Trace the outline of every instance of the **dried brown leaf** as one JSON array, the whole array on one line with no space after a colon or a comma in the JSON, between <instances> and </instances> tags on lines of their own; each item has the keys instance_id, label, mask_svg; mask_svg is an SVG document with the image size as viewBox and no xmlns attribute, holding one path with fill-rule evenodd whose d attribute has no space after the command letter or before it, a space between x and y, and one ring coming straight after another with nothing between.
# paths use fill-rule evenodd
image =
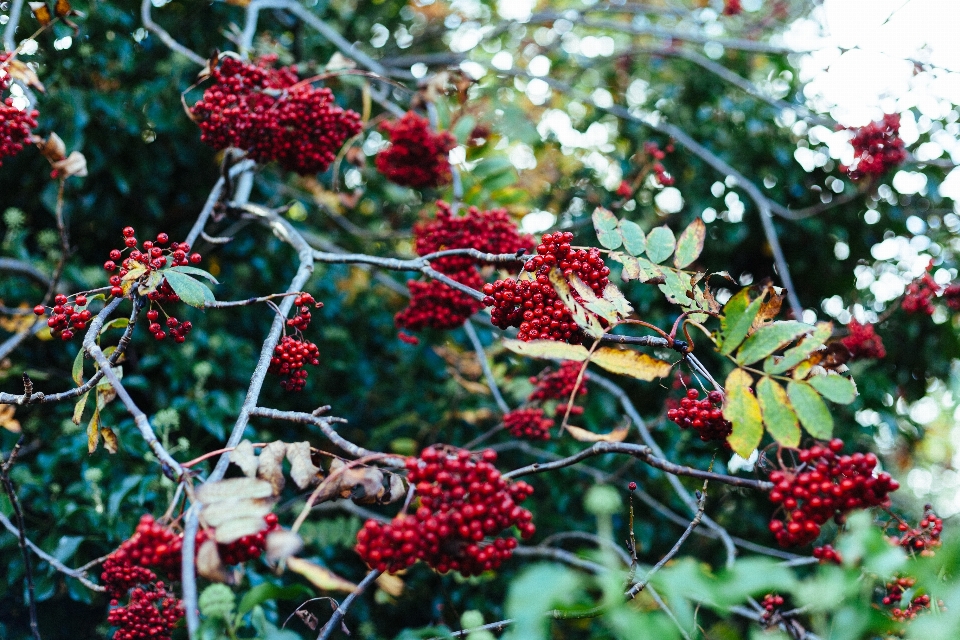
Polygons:
<instances>
[{"instance_id":1,"label":"dried brown leaf","mask_svg":"<svg viewBox=\"0 0 960 640\"><path fill-rule=\"evenodd\" d=\"M369 504L376 503L386 492L383 474L380 470L374 467L358 467L347 468L342 474L339 489L339 495L343 498L349 498L359 504Z\"/></svg>"},{"instance_id":2,"label":"dried brown leaf","mask_svg":"<svg viewBox=\"0 0 960 640\"><path fill-rule=\"evenodd\" d=\"M303 547L303 542L301 538L297 533L283 529L279 529L272 532L266 536L265 544L267 558L270 562L275 564L292 556L299 552Z\"/></svg>"},{"instance_id":3,"label":"dried brown leaf","mask_svg":"<svg viewBox=\"0 0 960 640\"><path fill-rule=\"evenodd\" d=\"M88 444L88 453L92 454L95 452L99 444L100 438L100 420L99 409L95 409L87 428Z\"/></svg>"},{"instance_id":4,"label":"dried brown leaf","mask_svg":"<svg viewBox=\"0 0 960 640\"><path fill-rule=\"evenodd\" d=\"M0 426L12 432L17 433L21 433L21 426L18 420L14 419L15 407L11 405L0 405Z\"/></svg>"},{"instance_id":5,"label":"dried brown leaf","mask_svg":"<svg viewBox=\"0 0 960 640\"><path fill-rule=\"evenodd\" d=\"M212 540L208 539L202 543L197 551L196 558L196 563L197 573L201 576L214 582L233 583L231 573L227 571L219 555L216 542Z\"/></svg>"},{"instance_id":6,"label":"dried brown leaf","mask_svg":"<svg viewBox=\"0 0 960 640\"><path fill-rule=\"evenodd\" d=\"M54 12L56 16L62 18L67 16L71 13L72 9L70 2L67 0L56 0L54 7Z\"/></svg>"},{"instance_id":7,"label":"dried brown leaf","mask_svg":"<svg viewBox=\"0 0 960 640\"><path fill-rule=\"evenodd\" d=\"M64 179L75 176L78 177L84 177L88 175L87 168L87 163L83 154L78 151L73 151L66 158L52 163L57 178Z\"/></svg>"},{"instance_id":8,"label":"dried brown leaf","mask_svg":"<svg viewBox=\"0 0 960 640\"><path fill-rule=\"evenodd\" d=\"M246 477L256 477L258 466L258 461L251 443L247 440L242 440L230 454L230 461L239 467Z\"/></svg>"},{"instance_id":9,"label":"dried brown leaf","mask_svg":"<svg viewBox=\"0 0 960 640\"><path fill-rule=\"evenodd\" d=\"M290 477L301 490L311 485L318 480L319 468L313 464L311 457L311 448L309 442L303 441L304 442L289 443L286 447L286 456L291 464Z\"/></svg>"},{"instance_id":10,"label":"dried brown leaf","mask_svg":"<svg viewBox=\"0 0 960 640\"><path fill-rule=\"evenodd\" d=\"M286 443L278 440L270 443L261 451L258 461L258 469L257 473L258 477L271 483L275 494L279 494L285 484L285 480L283 475L282 462L285 456L287 447Z\"/></svg>"},{"instance_id":11,"label":"dried brown leaf","mask_svg":"<svg viewBox=\"0 0 960 640\"><path fill-rule=\"evenodd\" d=\"M233 478L225 480L203 484L196 490L196 498L201 503L207 505L226 500L249 498L266 498L274 496L273 489L270 483L263 480L251 478Z\"/></svg>"},{"instance_id":12,"label":"dried brown leaf","mask_svg":"<svg viewBox=\"0 0 960 640\"><path fill-rule=\"evenodd\" d=\"M317 564L292 556L287 559L287 568L303 576L318 588L324 591L337 591L352 592L357 589L357 585L337 575L328 569Z\"/></svg>"},{"instance_id":13,"label":"dried brown leaf","mask_svg":"<svg viewBox=\"0 0 960 640\"><path fill-rule=\"evenodd\" d=\"M47 139L35 137L34 141L39 151L49 162L54 163L62 160L66 158L66 149L65 144L59 136L55 132L51 132Z\"/></svg>"},{"instance_id":14,"label":"dried brown leaf","mask_svg":"<svg viewBox=\"0 0 960 640\"><path fill-rule=\"evenodd\" d=\"M104 447L109 453L114 454L119 450L119 444L117 436L113 430L110 427L100 426L100 434L103 439Z\"/></svg>"},{"instance_id":15,"label":"dried brown leaf","mask_svg":"<svg viewBox=\"0 0 960 640\"><path fill-rule=\"evenodd\" d=\"M624 441L629 431L629 425L625 425L618 427L606 434L599 434L568 424L567 429L576 440L584 442L595 442L599 441L608 442L620 442Z\"/></svg>"},{"instance_id":16,"label":"dried brown leaf","mask_svg":"<svg viewBox=\"0 0 960 640\"><path fill-rule=\"evenodd\" d=\"M41 26L48 26L52 20L51 12L45 2L29 2L28 5L32 13Z\"/></svg>"},{"instance_id":17,"label":"dried brown leaf","mask_svg":"<svg viewBox=\"0 0 960 640\"><path fill-rule=\"evenodd\" d=\"M205 505L200 514L200 519L208 527L219 527L234 519L243 517L262 518L270 512L275 501L273 498L261 498L255 499L244 498L240 499L228 499Z\"/></svg>"},{"instance_id":18,"label":"dried brown leaf","mask_svg":"<svg viewBox=\"0 0 960 640\"><path fill-rule=\"evenodd\" d=\"M45 88L32 67L25 63L15 58L7 61L5 68L6 72L14 79L36 89L42 93L45 93Z\"/></svg>"}]
</instances>

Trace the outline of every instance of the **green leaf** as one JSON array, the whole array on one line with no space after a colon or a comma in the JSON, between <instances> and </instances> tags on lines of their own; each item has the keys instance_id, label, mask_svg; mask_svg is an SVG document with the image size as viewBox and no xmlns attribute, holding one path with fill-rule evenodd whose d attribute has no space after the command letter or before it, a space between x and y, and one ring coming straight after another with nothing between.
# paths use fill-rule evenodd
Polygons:
<instances>
[{"instance_id":1,"label":"green leaf","mask_svg":"<svg viewBox=\"0 0 960 640\"><path fill-rule=\"evenodd\" d=\"M592 215L593 224L599 241L602 246L608 249L613 250L619 248L622 243L622 238L618 230L618 222L616 217L609 211L602 207L597 207Z\"/></svg>"},{"instance_id":2,"label":"green leaf","mask_svg":"<svg viewBox=\"0 0 960 640\"><path fill-rule=\"evenodd\" d=\"M811 386L819 392L822 396L835 403L842 404L849 404L853 402L857 395L857 390L854 382L850 379L841 375L829 374L824 376L816 375L807 380Z\"/></svg>"},{"instance_id":3,"label":"green leaf","mask_svg":"<svg viewBox=\"0 0 960 640\"><path fill-rule=\"evenodd\" d=\"M160 273L165 274L169 271L174 271L190 275L194 275L202 277L210 281L214 284L220 284L218 280L211 274L205 270L190 266L175 266Z\"/></svg>"},{"instance_id":4,"label":"green leaf","mask_svg":"<svg viewBox=\"0 0 960 640\"><path fill-rule=\"evenodd\" d=\"M745 371L741 369L735 369L728 376L725 383L726 397L723 409L724 417L732 423L732 434L727 438L732 450L743 458L747 458L759 446L763 433L763 425L760 407L757 399L750 391L752 380L751 376Z\"/></svg>"},{"instance_id":5,"label":"green leaf","mask_svg":"<svg viewBox=\"0 0 960 640\"><path fill-rule=\"evenodd\" d=\"M743 365L748 365L766 357L790 343L803 334L814 330L811 325L795 321L779 321L772 324L762 327L747 338L736 357L737 361Z\"/></svg>"},{"instance_id":6,"label":"green leaf","mask_svg":"<svg viewBox=\"0 0 960 640\"><path fill-rule=\"evenodd\" d=\"M673 253L676 246L675 236L671 229L665 225L653 229L648 235L646 239L646 250L647 256L651 262L658 264L664 261Z\"/></svg>"},{"instance_id":7,"label":"green leaf","mask_svg":"<svg viewBox=\"0 0 960 640\"><path fill-rule=\"evenodd\" d=\"M584 307L603 318L612 325L617 323L619 319L617 308L611 302L597 297L591 287L586 284L574 273L568 277L569 283L574 290L580 297Z\"/></svg>"},{"instance_id":8,"label":"green leaf","mask_svg":"<svg viewBox=\"0 0 960 640\"><path fill-rule=\"evenodd\" d=\"M769 377L763 376L756 387L757 397L760 407L763 420L770 435L780 444L786 447L796 448L799 444L801 434L796 414L791 407L787 393L782 386Z\"/></svg>"},{"instance_id":9,"label":"green leaf","mask_svg":"<svg viewBox=\"0 0 960 640\"><path fill-rule=\"evenodd\" d=\"M590 337L599 338L604 334L604 330L596 315L585 308L573 297L569 283L559 269L553 267L549 274L550 281L559 298L570 312L577 325Z\"/></svg>"},{"instance_id":10,"label":"green leaf","mask_svg":"<svg viewBox=\"0 0 960 640\"><path fill-rule=\"evenodd\" d=\"M773 374L779 374L788 371L806 359L824 343L830 337L833 327L832 323L824 322L816 324L813 332L807 336L796 346L786 351L782 359L777 362L771 357L764 361L764 371Z\"/></svg>"},{"instance_id":11,"label":"green leaf","mask_svg":"<svg viewBox=\"0 0 960 640\"><path fill-rule=\"evenodd\" d=\"M683 306L688 306L693 302L687 293L692 293L693 289L690 276L686 273L667 268L663 268L662 273L665 282L658 287L667 297L669 302Z\"/></svg>"},{"instance_id":12,"label":"green leaf","mask_svg":"<svg viewBox=\"0 0 960 640\"><path fill-rule=\"evenodd\" d=\"M515 171L508 171L491 176L482 180L481 182L484 188L491 192L494 192L508 187L516 183L519 179Z\"/></svg>"},{"instance_id":13,"label":"green leaf","mask_svg":"<svg viewBox=\"0 0 960 640\"><path fill-rule=\"evenodd\" d=\"M189 276L175 271L167 270L165 274L166 279L170 286L183 302L191 306L199 308L203 308L206 303L213 300L213 295L209 288L200 282Z\"/></svg>"},{"instance_id":14,"label":"green leaf","mask_svg":"<svg viewBox=\"0 0 960 640\"><path fill-rule=\"evenodd\" d=\"M476 119L469 115L465 115L458 120L454 126L452 133L458 142L462 144L466 142L476 126Z\"/></svg>"},{"instance_id":15,"label":"green leaf","mask_svg":"<svg viewBox=\"0 0 960 640\"><path fill-rule=\"evenodd\" d=\"M603 299L611 303L619 315L624 318L628 316L633 312L633 308L629 301L625 298L620 290L612 283L608 283L603 292Z\"/></svg>"},{"instance_id":16,"label":"green leaf","mask_svg":"<svg viewBox=\"0 0 960 640\"><path fill-rule=\"evenodd\" d=\"M763 300L762 296L753 301L741 311L741 301L739 297L742 293L744 299L750 299L744 289L730 300L724 308L724 315L721 321L721 326L724 331L720 352L725 355L732 353L744 340L761 308Z\"/></svg>"},{"instance_id":17,"label":"green leaf","mask_svg":"<svg viewBox=\"0 0 960 640\"><path fill-rule=\"evenodd\" d=\"M513 170L513 166L508 157L503 155L499 155L486 158L474 167L471 173L482 182L486 178L498 174Z\"/></svg>"},{"instance_id":18,"label":"green leaf","mask_svg":"<svg viewBox=\"0 0 960 640\"><path fill-rule=\"evenodd\" d=\"M82 347L78 352L73 363L72 370L72 378L77 386L81 386L83 383L84 356L85 352Z\"/></svg>"},{"instance_id":19,"label":"green leaf","mask_svg":"<svg viewBox=\"0 0 960 640\"><path fill-rule=\"evenodd\" d=\"M702 219L697 218L682 232L677 242L674 263L677 268L681 269L693 263L700 255L703 249L706 233L706 228Z\"/></svg>"},{"instance_id":20,"label":"green leaf","mask_svg":"<svg viewBox=\"0 0 960 640\"><path fill-rule=\"evenodd\" d=\"M585 347L549 340L543 340L523 341L511 339L504 339L503 344L505 348L517 354L535 358L580 361L587 359L588 351Z\"/></svg>"},{"instance_id":21,"label":"green leaf","mask_svg":"<svg viewBox=\"0 0 960 640\"><path fill-rule=\"evenodd\" d=\"M788 384L787 393L801 424L810 435L821 440L826 440L831 437L833 430L833 419L827 407L816 390L811 386L803 382L792 381Z\"/></svg>"},{"instance_id":22,"label":"green leaf","mask_svg":"<svg viewBox=\"0 0 960 640\"><path fill-rule=\"evenodd\" d=\"M109 322L104 325L100 332L100 336L101 335L110 329L115 328L125 329L129 324L129 318L115 318Z\"/></svg>"},{"instance_id":23,"label":"green leaf","mask_svg":"<svg viewBox=\"0 0 960 640\"><path fill-rule=\"evenodd\" d=\"M636 222L624 219L619 222L619 231L623 241L624 249L633 256L638 256L645 252L646 246L646 239L640 226Z\"/></svg>"}]
</instances>

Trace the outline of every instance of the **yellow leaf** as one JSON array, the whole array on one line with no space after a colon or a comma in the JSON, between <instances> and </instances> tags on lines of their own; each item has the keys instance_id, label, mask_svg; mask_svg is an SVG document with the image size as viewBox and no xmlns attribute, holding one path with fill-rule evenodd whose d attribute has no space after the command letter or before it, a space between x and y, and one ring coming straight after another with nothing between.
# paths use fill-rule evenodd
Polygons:
<instances>
[{"instance_id":1,"label":"yellow leaf","mask_svg":"<svg viewBox=\"0 0 960 640\"><path fill-rule=\"evenodd\" d=\"M567 429L576 440L584 442L595 442L599 441L608 442L620 442L624 441L629 431L629 425L620 426L605 434L599 434L574 426L568 425Z\"/></svg>"},{"instance_id":2,"label":"yellow leaf","mask_svg":"<svg viewBox=\"0 0 960 640\"><path fill-rule=\"evenodd\" d=\"M502 344L509 350L521 355L537 358L582 361L587 359L588 351L585 347L578 345L571 345L566 343L549 340L542 340L524 341L509 339L505 339Z\"/></svg>"},{"instance_id":3,"label":"yellow leaf","mask_svg":"<svg viewBox=\"0 0 960 640\"><path fill-rule=\"evenodd\" d=\"M88 442L88 453L92 454L95 452L98 446L100 438L100 425L99 408L96 408L87 428Z\"/></svg>"},{"instance_id":4,"label":"yellow leaf","mask_svg":"<svg viewBox=\"0 0 960 640\"><path fill-rule=\"evenodd\" d=\"M105 449L112 454L117 453L119 446L118 439L114 431L108 427L101 426L100 430L100 434L103 439Z\"/></svg>"},{"instance_id":5,"label":"yellow leaf","mask_svg":"<svg viewBox=\"0 0 960 640\"><path fill-rule=\"evenodd\" d=\"M291 555L287 560L287 568L303 576L318 588L324 591L337 591L352 592L357 589L357 585L337 575L324 567Z\"/></svg>"},{"instance_id":6,"label":"yellow leaf","mask_svg":"<svg viewBox=\"0 0 960 640\"><path fill-rule=\"evenodd\" d=\"M636 378L645 381L651 381L657 378L663 378L670 374L672 367L669 363L633 350L621 350L609 347L603 347L595 351L590 361L611 372Z\"/></svg>"},{"instance_id":7,"label":"yellow leaf","mask_svg":"<svg viewBox=\"0 0 960 640\"><path fill-rule=\"evenodd\" d=\"M14 419L15 407L11 405L0 405L0 426L12 432L17 433L21 433L21 426L20 422Z\"/></svg>"},{"instance_id":8,"label":"yellow leaf","mask_svg":"<svg viewBox=\"0 0 960 640\"><path fill-rule=\"evenodd\" d=\"M733 370L727 378L724 385L726 394L723 410L724 417L732 423L732 433L727 439L734 452L744 458L748 458L760 443L763 433L763 425L760 404L750 388L753 380L749 373L739 368Z\"/></svg>"},{"instance_id":9,"label":"yellow leaf","mask_svg":"<svg viewBox=\"0 0 960 640\"><path fill-rule=\"evenodd\" d=\"M398 597L403 594L404 584L402 579L398 576L386 573L382 573L376 580L378 587L387 594L394 597Z\"/></svg>"},{"instance_id":10,"label":"yellow leaf","mask_svg":"<svg viewBox=\"0 0 960 640\"><path fill-rule=\"evenodd\" d=\"M45 2L29 2L28 4L32 13L41 26L47 26L52 21L52 16L50 11Z\"/></svg>"}]
</instances>

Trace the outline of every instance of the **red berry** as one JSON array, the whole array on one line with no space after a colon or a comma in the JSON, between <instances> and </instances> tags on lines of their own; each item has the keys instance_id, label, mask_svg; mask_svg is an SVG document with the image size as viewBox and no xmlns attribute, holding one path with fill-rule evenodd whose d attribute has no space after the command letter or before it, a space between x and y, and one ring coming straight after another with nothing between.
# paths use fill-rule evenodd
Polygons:
<instances>
[{"instance_id":1,"label":"red berry","mask_svg":"<svg viewBox=\"0 0 960 640\"><path fill-rule=\"evenodd\" d=\"M33 310L34 314L38 315L36 316L41 316L45 314L45 307L42 305L36 305Z\"/></svg>"}]
</instances>

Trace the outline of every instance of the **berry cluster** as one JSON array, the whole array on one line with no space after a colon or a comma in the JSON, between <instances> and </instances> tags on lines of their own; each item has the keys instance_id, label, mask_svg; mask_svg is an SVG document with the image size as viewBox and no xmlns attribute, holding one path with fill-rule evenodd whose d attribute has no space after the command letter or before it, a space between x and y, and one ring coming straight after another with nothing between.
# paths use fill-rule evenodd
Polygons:
<instances>
[{"instance_id":1,"label":"berry cluster","mask_svg":"<svg viewBox=\"0 0 960 640\"><path fill-rule=\"evenodd\" d=\"M276 56L266 56L256 64L248 64L227 56L211 73L214 82L190 111L201 130L201 140L218 150L234 147L247 151L250 157L259 162L277 161L284 169L304 175L317 173L327 169L346 140L363 130L359 114L336 106L333 94L329 89L316 89L308 83L299 83L293 67L277 69L271 68Z\"/></svg>"},{"instance_id":2,"label":"berry cluster","mask_svg":"<svg viewBox=\"0 0 960 640\"><path fill-rule=\"evenodd\" d=\"M526 408L524 409L517 409L505 414L503 419L505 427L513 437L535 440L548 440L550 436L550 430L553 425L553 420L544 417L544 411L540 408Z\"/></svg>"},{"instance_id":3,"label":"berry cluster","mask_svg":"<svg viewBox=\"0 0 960 640\"><path fill-rule=\"evenodd\" d=\"M583 363L572 361L564 361L556 372L547 368L538 376L530 378L530 382L536 386L528 398L528 402L544 402L552 400L562 401L555 407L555 414L558 418L566 414L566 404L574 390ZM578 397L588 393L586 382L589 376L585 373L577 392ZM570 411L570 415L582 415L583 407L573 406Z\"/></svg>"},{"instance_id":4,"label":"berry cluster","mask_svg":"<svg viewBox=\"0 0 960 640\"><path fill-rule=\"evenodd\" d=\"M189 321L181 321L171 315L167 317L165 324L169 332L165 331L163 327L159 322L159 312L153 308L147 311L147 317L150 322L148 329L156 340L162 340L169 336L173 340L178 343L183 343L192 329L192 323Z\"/></svg>"},{"instance_id":5,"label":"berry cluster","mask_svg":"<svg viewBox=\"0 0 960 640\"><path fill-rule=\"evenodd\" d=\"M760 603L764 610L761 616L761 624L768 624L771 620L777 610L785 604L785 599L781 596L777 594L766 594Z\"/></svg>"},{"instance_id":6,"label":"berry cluster","mask_svg":"<svg viewBox=\"0 0 960 640\"><path fill-rule=\"evenodd\" d=\"M908 550L917 551L925 555L932 555L932 549L941 546L940 539L943 527L942 519L934 512L931 505L925 505L924 514L916 527L911 527L906 523L901 521L898 526L900 537L893 536L890 541Z\"/></svg>"},{"instance_id":7,"label":"berry cluster","mask_svg":"<svg viewBox=\"0 0 960 640\"><path fill-rule=\"evenodd\" d=\"M943 299L946 305L951 309L956 311L960 311L960 283L953 283L945 288L943 292Z\"/></svg>"},{"instance_id":8,"label":"berry cluster","mask_svg":"<svg viewBox=\"0 0 960 640\"><path fill-rule=\"evenodd\" d=\"M874 324L861 324L854 318L847 326L849 334L840 341L848 349L853 359L882 359L887 355L881 338L875 331Z\"/></svg>"},{"instance_id":9,"label":"berry cluster","mask_svg":"<svg viewBox=\"0 0 960 640\"><path fill-rule=\"evenodd\" d=\"M672 152L673 148L672 144L668 145L666 151L660 149L658 144L654 142L646 142L644 145L644 150L647 155L654 159L654 163L652 169L658 183L663 186L672 186L676 180L666 170L661 161L666 157L666 152Z\"/></svg>"},{"instance_id":10,"label":"berry cluster","mask_svg":"<svg viewBox=\"0 0 960 640\"><path fill-rule=\"evenodd\" d=\"M574 273L600 297L608 282L609 268L605 266L598 248L576 250L570 246L574 235L568 231L543 235L536 249L537 254L524 265L525 270L534 273L533 280L501 280L484 285L484 305L491 308L491 322L502 329L512 326L520 328L516 338L524 341L544 339L580 344L584 339L584 335L555 291L548 275L551 269L558 268L566 277Z\"/></svg>"},{"instance_id":11,"label":"berry cluster","mask_svg":"<svg viewBox=\"0 0 960 640\"><path fill-rule=\"evenodd\" d=\"M919 595L913 598L905 609L898 606L901 602L905 591L914 587L916 579L908 577L900 577L885 585L885 594L882 599L883 605L891 608L889 613L893 619L901 622L916 618L919 613L930 607L931 600L929 595Z\"/></svg>"},{"instance_id":12,"label":"berry cluster","mask_svg":"<svg viewBox=\"0 0 960 640\"><path fill-rule=\"evenodd\" d=\"M84 308L87 304L87 297L81 293L77 295L72 306L67 295L59 294L55 296L51 317L46 320L53 336L58 337L65 341L72 339L77 331L83 331L92 317L92 312L88 309ZM46 308L42 305L36 305L32 311L38 316L46 314Z\"/></svg>"},{"instance_id":13,"label":"berry cluster","mask_svg":"<svg viewBox=\"0 0 960 640\"><path fill-rule=\"evenodd\" d=\"M932 315L934 311L932 300L940 291L941 287L927 271L924 275L910 283L907 287L901 306L907 313L923 313L927 315Z\"/></svg>"},{"instance_id":14,"label":"berry cluster","mask_svg":"<svg viewBox=\"0 0 960 640\"><path fill-rule=\"evenodd\" d=\"M505 209L485 211L472 207L462 216L454 214L449 204L438 201L434 220L420 222L414 228L416 254L422 256L444 250L474 248L479 251L494 254L515 253L533 248L533 238L520 235L515 224ZM435 280L424 282L408 281L411 298L409 306L396 315L395 322L398 327L416 331L427 327L444 330L459 327L472 315L481 309L482 305L469 295ZM480 289L484 283L478 268L478 261L470 256L454 255L431 260L431 267L453 279L473 289Z\"/></svg>"},{"instance_id":15,"label":"berry cluster","mask_svg":"<svg viewBox=\"0 0 960 640\"><path fill-rule=\"evenodd\" d=\"M375 162L378 170L394 183L418 189L442 186L451 180L451 172L448 154L456 146L456 139L448 132L436 132L432 131L428 120L409 110L402 118L393 122L384 122L380 129L389 136L391 144L377 155Z\"/></svg>"},{"instance_id":16,"label":"berry cluster","mask_svg":"<svg viewBox=\"0 0 960 640\"><path fill-rule=\"evenodd\" d=\"M834 563L832 564L842 565L842 557L840 553L832 547L833 546L828 544L823 546L813 548L813 554L814 558L818 559L821 564Z\"/></svg>"},{"instance_id":17,"label":"berry cluster","mask_svg":"<svg viewBox=\"0 0 960 640\"><path fill-rule=\"evenodd\" d=\"M524 482L507 483L493 465L497 455L493 450L484 450L477 460L469 451L431 447L424 450L418 458L409 458L406 463L409 484L415 487L420 503L414 514L400 515L387 525L369 519L357 535L356 551L368 565L381 571L397 572L421 560L439 572L457 571L466 576L477 575L496 568L510 556L517 543L514 537L500 537L484 543L485 538L497 535L509 527L516 526L525 540L536 532L530 512L517 505L532 494L533 488Z\"/></svg>"},{"instance_id":18,"label":"berry cluster","mask_svg":"<svg viewBox=\"0 0 960 640\"><path fill-rule=\"evenodd\" d=\"M35 110L20 110L14 106L12 98L0 99L0 165L4 158L14 156L21 151L30 137L32 129L38 127L37 118L40 114ZM10 58L10 54L0 53L0 92L5 91L9 85L9 74L3 70L3 64Z\"/></svg>"},{"instance_id":19,"label":"berry cluster","mask_svg":"<svg viewBox=\"0 0 960 640\"><path fill-rule=\"evenodd\" d=\"M852 180L858 180L866 176L880 176L889 169L902 163L906 158L905 143L899 136L900 118L899 114L886 114L882 120L859 128L850 128L856 133L851 141L854 150L854 164L840 167Z\"/></svg>"},{"instance_id":20,"label":"berry cluster","mask_svg":"<svg viewBox=\"0 0 960 640\"><path fill-rule=\"evenodd\" d=\"M323 307L323 303L319 303L308 293L302 293L294 298L294 304L297 308L297 312L294 317L287 320L286 325L299 331L305 330L309 325L312 318L310 311L310 304L319 309Z\"/></svg>"},{"instance_id":21,"label":"berry cluster","mask_svg":"<svg viewBox=\"0 0 960 640\"><path fill-rule=\"evenodd\" d=\"M266 546L266 537L272 532L280 528L276 514L269 513L264 517L265 527L255 534L247 535L227 544L218 544L218 553L224 565L235 565L259 558ZM196 543L197 549L208 537L212 537L212 531L201 530L197 532Z\"/></svg>"},{"instance_id":22,"label":"berry cluster","mask_svg":"<svg viewBox=\"0 0 960 640\"><path fill-rule=\"evenodd\" d=\"M129 603L125 606L118 606L118 600L110 601L114 607L108 613L107 622L118 629L113 636L114 640L168 640L177 624L184 615L184 606L171 592L167 591L165 584L161 581L156 583L137 587L131 591Z\"/></svg>"},{"instance_id":23,"label":"berry cluster","mask_svg":"<svg viewBox=\"0 0 960 640\"><path fill-rule=\"evenodd\" d=\"M856 509L890 506L889 493L898 489L900 485L886 472L873 476L878 460L874 454L838 455L845 444L839 439L832 439L827 446L817 444L808 449L800 450L798 456L802 466L795 469L775 471L770 474L770 479L775 485L769 494L770 501L783 507L785 513L783 519L772 519L768 527L782 547L805 545L819 537L821 525L832 518L840 524L847 513Z\"/></svg>"},{"instance_id":24,"label":"berry cluster","mask_svg":"<svg viewBox=\"0 0 960 640\"><path fill-rule=\"evenodd\" d=\"M190 244L171 242L167 233L159 233L155 241L147 240L140 246L133 227L128 226L122 230L125 248L110 250L109 258L103 265L104 270L110 273L117 272L110 276L111 295L117 297L125 295L121 286L124 278L132 271L141 273L137 280L145 280L152 271L163 269L168 266L186 266L198 264L203 258L199 253L190 253ZM159 302L176 302L180 299L164 279L157 288L146 295L149 300ZM129 251L127 258L122 256Z\"/></svg>"},{"instance_id":25,"label":"berry cluster","mask_svg":"<svg viewBox=\"0 0 960 640\"><path fill-rule=\"evenodd\" d=\"M307 364L315 366L319 364L319 351L317 345L300 337L284 336L276 347L267 372L282 377L280 384L281 388L288 392L301 391L305 386L308 373L303 367Z\"/></svg>"},{"instance_id":26,"label":"berry cluster","mask_svg":"<svg viewBox=\"0 0 960 640\"><path fill-rule=\"evenodd\" d=\"M705 399L698 400L700 391L691 387L686 393L685 397L680 400L679 407L667 410L667 418L677 424L683 429L691 428L697 431L702 442L721 441L727 446L726 439L732 432L732 424L724 418L720 406L723 401L723 396L718 390L710 391Z\"/></svg>"}]
</instances>

